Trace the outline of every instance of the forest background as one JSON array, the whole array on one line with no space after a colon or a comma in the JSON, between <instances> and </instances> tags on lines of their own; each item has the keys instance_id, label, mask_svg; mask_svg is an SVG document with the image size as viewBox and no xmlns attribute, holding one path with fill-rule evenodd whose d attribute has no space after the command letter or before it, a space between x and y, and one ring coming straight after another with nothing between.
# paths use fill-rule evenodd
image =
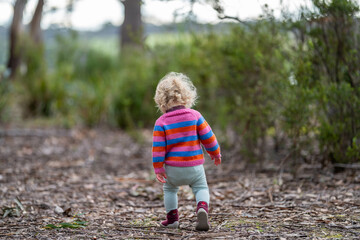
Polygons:
<instances>
[{"instance_id":1,"label":"forest background","mask_svg":"<svg viewBox=\"0 0 360 240\"><path fill-rule=\"evenodd\" d=\"M77 4L89 4L90 0L0 0L0 14L4 1L14 8L9 24L0 27L0 239L270 239L358 239L360 228L360 97L360 2L353 0L320 0L298 1L304 4L293 12L281 3L281 13L270 5L262 5L262 14L250 20L226 11L224 3L230 0L181 0L184 11L175 12L174 22L164 25L149 25L141 11L150 0L130 0L114 1L124 12L123 24L106 23L97 31L81 31L73 27L70 20ZM153 124L161 114L156 108L153 98L157 82L169 71L183 72L191 78L197 88L199 99L194 109L199 110L211 125L220 143L222 151L222 164L215 167L208 157L204 164L211 197L209 216L211 227L208 232L195 232L196 206L190 187L182 186L179 191L180 229L170 230L158 226L165 217L162 185L156 182L151 159ZM195 10L200 3L217 16L217 24L200 23ZM61 11L65 13L60 25L45 25L46 17ZM67 3L59 9L50 4ZM165 5L177 0L162 0Z\"/></svg>"},{"instance_id":2,"label":"forest background","mask_svg":"<svg viewBox=\"0 0 360 240\"><path fill-rule=\"evenodd\" d=\"M222 21L216 25L198 23L190 10L182 21L164 26L157 26L143 23L141 17L141 1L121 1L125 8L125 19L122 27L106 24L97 32L84 32L56 26L45 30L41 28L41 18L46 1L39 0L34 16L28 26L23 26L22 14L27 1L17 0L14 4L14 17L10 28L0 27L0 119L2 127L17 126L76 128L80 127L122 129L139 138L138 130L152 128L155 120L160 114L155 107L153 97L157 83L168 71L184 72L191 78L197 88L200 97L195 109L200 110L216 131L224 153L234 163L241 160L250 163L255 162L261 166L268 161L277 161L281 166L286 162L296 167L304 163L316 164L324 167L330 164L358 163L360 159L360 39L359 1L350 0L311 0L311 6L302 6L298 12L288 12L284 8L281 17L275 17L270 6L263 5L263 14L255 20L245 21L236 16L226 16L219 0L202 1L213 7ZM67 8L70 15L75 1L69 1ZM193 5L196 0L183 3Z\"/></svg>"}]
</instances>

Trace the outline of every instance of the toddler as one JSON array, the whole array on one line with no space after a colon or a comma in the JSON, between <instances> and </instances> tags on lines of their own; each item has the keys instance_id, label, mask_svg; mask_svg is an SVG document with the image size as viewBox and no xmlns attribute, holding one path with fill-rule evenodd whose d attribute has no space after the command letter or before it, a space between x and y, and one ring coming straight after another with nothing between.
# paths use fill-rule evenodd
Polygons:
<instances>
[{"instance_id":1,"label":"toddler","mask_svg":"<svg viewBox=\"0 0 360 240\"><path fill-rule=\"evenodd\" d=\"M208 214L209 204L209 191L203 166L204 160L203 152L199 142L201 142L217 167L221 162L220 147L210 127L203 117L198 111L191 109L197 98L196 89L188 77L184 74L171 72L161 79L157 87L154 99L158 108L162 111L163 115L156 120L153 135L153 146L152 150L153 164L157 180L163 184L164 202L167 216L165 221L161 222L161 227L178 228L179 222L177 193L180 185L189 185L194 193L197 204L197 219L196 230L205 231L209 230Z\"/></svg>"}]
</instances>

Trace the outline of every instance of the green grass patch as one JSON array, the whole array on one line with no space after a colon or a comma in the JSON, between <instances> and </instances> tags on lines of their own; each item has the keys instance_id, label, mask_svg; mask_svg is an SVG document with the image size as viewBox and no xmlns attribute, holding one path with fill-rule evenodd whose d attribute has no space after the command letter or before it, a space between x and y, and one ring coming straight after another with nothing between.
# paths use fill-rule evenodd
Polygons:
<instances>
[{"instance_id":1,"label":"green grass patch","mask_svg":"<svg viewBox=\"0 0 360 240\"><path fill-rule=\"evenodd\" d=\"M81 41L88 44L86 46L90 49L104 53L110 56L111 56L115 57L119 55L119 50L118 52L119 46L119 42L118 37L114 36L110 37L100 37L92 38L88 41L86 40Z\"/></svg>"},{"instance_id":2,"label":"green grass patch","mask_svg":"<svg viewBox=\"0 0 360 240\"><path fill-rule=\"evenodd\" d=\"M67 222L56 224L48 224L45 226L43 227L46 229L51 229L68 228L74 229L81 228L85 228L87 226L87 222L79 219L76 220L72 222L67 223Z\"/></svg>"},{"instance_id":3,"label":"green grass patch","mask_svg":"<svg viewBox=\"0 0 360 240\"><path fill-rule=\"evenodd\" d=\"M131 221L130 224L138 227L154 227L158 226L155 221L157 219L154 217L150 218L140 219L138 219Z\"/></svg>"},{"instance_id":4,"label":"green grass patch","mask_svg":"<svg viewBox=\"0 0 360 240\"><path fill-rule=\"evenodd\" d=\"M183 33L179 32L181 33L161 33L151 34L146 37L146 41L145 42L147 46L152 47L156 46L157 45L173 45L179 43L188 44L192 41L192 37L190 33Z\"/></svg>"}]
</instances>

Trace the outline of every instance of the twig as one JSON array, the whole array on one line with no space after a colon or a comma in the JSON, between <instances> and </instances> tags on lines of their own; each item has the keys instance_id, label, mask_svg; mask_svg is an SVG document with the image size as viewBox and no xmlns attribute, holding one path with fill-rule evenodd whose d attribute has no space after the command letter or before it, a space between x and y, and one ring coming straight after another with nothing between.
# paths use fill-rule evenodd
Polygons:
<instances>
[{"instance_id":1,"label":"twig","mask_svg":"<svg viewBox=\"0 0 360 240\"><path fill-rule=\"evenodd\" d=\"M215 230L217 231L218 230L228 222L226 219L224 222L217 226Z\"/></svg>"},{"instance_id":2,"label":"twig","mask_svg":"<svg viewBox=\"0 0 360 240\"><path fill-rule=\"evenodd\" d=\"M237 215L235 213L209 213L209 216L224 216ZM218 204L218 206L222 206L222 204Z\"/></svg>"},{"instance_id":3,"label":"twig","mask_svg":"<svg viewBox=\"0 0 360 240\"><path fill-rule=\"evenodd\" d=\"M114 179L117 181L122 182L132 182L147 183L152 183L155 181L153 180L139 179L131 178L127 178L119 177Z\"/></svg>"},{"instance_id":4,"label":"twig","mask_svg":"<svg viewBox=\"0 0 360 240\"><path fill-rule=\"evenodd\" d=\"M232 182L237 180L237 178L235 177L229 177L227 178L211 179L210 179L206 182L209 184L216 184L222 182Z\"/></svg>"},{"instance_id":5,"label":"twig","mask_svg":"<svg viewBox=\"0 0 360 240\"><path fill-rule=\"evenodd\" d=\"M156 233L160 233L174 235L183 235L181 234L176 232L162 231L156 230Z\"/></svg>"},{"instance_id":6,"label":"twig","mask_svg":"<svg viewBox=\"0 0 360 240\"><path fill-rule=\"evenodd\" d=\"M131 239L135 238L138 239L163 239L163 237L159 237L152 235L133 235L132 234ZM128 239L127 237L126 239Z\"/></svg>"},{"instance_id":7,"label":"twig","mask_svg":"<svg viewBox=\"0 0 360 240\"><path fill-rule=\"evenodd\" d=\"M70 132L65 130L51 130L31 129L14 129L4 130L0 129L0 137L46 137L53 136L62 137L66 137L71 136Z\"/></svg>"},{"instance_id":8,"label":"twig","mask_svg":"<svg viewBox=\"0 0 360 240\"><path fill-rule=\"evenodd\" d=\"M258 237L278 237L278 235L276 234L262 234L264 235L260 234L253 234L249 236L249 238Z\"/></svg>"},{"instance_id":9,"label":"twig","mask_svg":"<svg viewBox=\"0 0 360 240\"><path fill-rule=\"evenodd\" d=\"M270 201L273 205L274 202L273 201L272 188L273 187L270 188L267 190L268 196L270 200Z\"/></svg>"},{"instance_id":10,"label":"twig","mask_svg":"<svg viewBox=\"0 0 360 240\"><path fill-rule=\"evenodd\" d=\"M360 203L351 202L347 202L336 200L332 200L328 202L340 204L346 205L345 204L357 206L360 206ZM322 200L321 198L320 200Z\"/></svg>"},{"instance_id":11,"label":"twig","mask_svg":"<svg viewBox=\"0 0 360 240\"><path fill-rule=\"evenodd\" d=\"M360 228L360 224L346 226L342 225L339 225L334 223L330 223L329 225L330 227L334 227L346 229L356 229Z\"/></svg>"},{"instance_id":12,"label":"twig","mask_svg":"<svg viewBox=\"0 0 360 240\"><path fill-rule=\"evenodd\" d=\"M331 226L325 225L326 228L334 230L333 229L334 227L338 229L340 231L353 234L357 236L359 233L360 232L355 232L351 230L341 227L338 225Z\"/></svg>"},{"instance_id":13,"label":"twig","mask_svg":"<svg viewBox=\"0 0 360 240\"><path fill-rule=\"evenodd\" d=\"M301 212L299 213L294 215L287 218L283 219L283 221L288 221L293 219L294 218L302 215L307 213L309 212Z\"/></svg>"},{"instance_id":14,"label":"twig","mask_svg":"<svg viewBox=\"0 0 360 240\"><path fill-rule=\"evenodd\" d=\"M186 236L180 239L184 240L190 238L195 235L193 234L191 234Z\"/></svg>"},{"instance_id":15,"label":"twig","mask_svg":"<svg viewBox=\"0 0 360 240\"><path fill-rule=\"evenodd\" d=\"M227 19L234 20L247 26L248 26L250 25L246 22L241 20L240 18L226 15L218 15L218 18L222 20Z\"/></svg>"},{"instance_id":16,"label":"twig","mask_svg":"<svg viewBox=\"0 0 360 240\"><path fill-rule=\"evenodd\" d=\"M356 224L358 225L345 226L346 229L359 229L360 228L360 224Z\"/></svg>"},{"instance_id":17,"label":"twig","mask_svg":"<svg viewBox=\"0 0 360 240\"><path fill-rule=\"evenodd\" d=\"M149 232L150 230L150 228L158 228L155 226L149 226L149 228L148 229L144 229L143 230L144 226L131 226L117 225L117 227L124 229L132 230L136 231ZM174 232L164 231L160 230L156 230L156 233L170 234L175 235L181 235L180 233Z\"/></svg>"},{"instance_id":18,"label":"twig","mask_svg":"<svg viewBox=\"0 0 360 240\"><path fill-rule=\"evenodd\" d=\"M165 206L162 204L154 204L152 205L148 205L140 206L143 208L157 208Z\"/></svg>"},{"instance_id":19,"label":"twig","mask_svg":"<svg viewBox=\"0 0 360 240\"><path fill-rule=\"evenodd\" d=\"M248 206L237 204L231 204L231 206L245 209L259 208L264 209L268 209L266 208L273 209L282 209L280 210L289 209L293 209L296 207L294 206L281 206L271 205L267 206L261 205L254 205Z\"/></svg>"},{"instance_id":20,"label":"twig","mask_svg":"<svg viewBox=\"0 0 360 240\"><path fill-rule=\"evenodd\" d=\"M334 164L334 167L349 169L355 169L360 170L360 164Z\"/></svg>"}]
</instances>

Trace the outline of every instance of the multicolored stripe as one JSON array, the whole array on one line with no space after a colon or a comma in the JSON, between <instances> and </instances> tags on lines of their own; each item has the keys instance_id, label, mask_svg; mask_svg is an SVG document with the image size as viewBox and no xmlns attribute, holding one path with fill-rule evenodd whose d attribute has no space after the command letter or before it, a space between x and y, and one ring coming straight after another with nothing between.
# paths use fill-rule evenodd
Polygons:
<instances>
[{"instance_id":1,"label":"multicolored stripe","mask_svg":"<svg viewBox=\"0 0 360 240\"><path fill-rule=\"evenodd\" d=\"M156 122L153 133L153 146L152 150L153 160L153 166L156 174L157 173L165 172L164 165L165 164L172 166L185 167L200 165L204 163L204 158L202 149L200 144L201 142L209 155L213 158L221 157L220 152L220 148L216 138L209 125L200 113L191 109L180 109L163 114Z\"/></svg>"}]
</instances>

